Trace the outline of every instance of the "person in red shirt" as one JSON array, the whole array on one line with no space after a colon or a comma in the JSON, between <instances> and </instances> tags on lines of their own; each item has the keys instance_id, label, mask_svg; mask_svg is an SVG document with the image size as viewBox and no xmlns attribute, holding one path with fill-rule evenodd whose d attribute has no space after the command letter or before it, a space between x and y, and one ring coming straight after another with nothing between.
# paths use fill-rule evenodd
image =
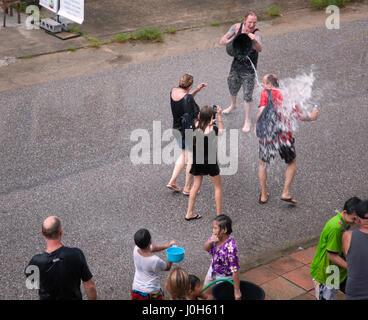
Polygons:
<instances>
[{"instance_id":1,"label":"person in red shirt","mask_svg":"<svg viewBox=\"0 0 368 320\"><path fill-rule=\"evenodd\" d=\"M283 97L281 91L278 90L279 87L278 78L275 74L266 74L263 79L262 86L266 89L262 90L259 108L254 128L254 132L257 137L256 129L258 121L264 109L268 102L268 90L271 92L274 103L274 108L278 116L279 127L280 129L276 139L269 141L259 138L259 162L258 177L261 189L259 203L263 204L267 203L269 195L267 191L267 165L276 155L277 150L287 165L285 173L285 179L284 188L281 196L281 200L296 204L296 200L290 195L290 187L294 177L296 169L296 163L295 140L292 133L292 120L297 119L304 121L313 121L318 119L318 112L315 108L310 114L304 116L296 104L290 112L283 104Z\"/></svg>"}]
</instances>

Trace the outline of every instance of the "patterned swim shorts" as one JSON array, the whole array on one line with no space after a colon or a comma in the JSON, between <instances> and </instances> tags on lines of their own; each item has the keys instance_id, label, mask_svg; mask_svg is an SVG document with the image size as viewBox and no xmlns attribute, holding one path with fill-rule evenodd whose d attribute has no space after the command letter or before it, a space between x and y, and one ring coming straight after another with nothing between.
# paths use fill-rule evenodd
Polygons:
<instances>
[{"instance_id":1,"label":"patterned swim shorts","mask_svg":"<svg viewBox=\"0 0 368 320\"><path fill-rule=\"evenodd\" d=\"M249 102L250 102L254 99L252 99L254 89L255 81L255 74L253 73L242 73L235 70L231 70L230 72L227 80L230 93L232 96L236 96L238 93L241 87L243 87L243 97L244 101Z\"/></svg>"}]
</instances>

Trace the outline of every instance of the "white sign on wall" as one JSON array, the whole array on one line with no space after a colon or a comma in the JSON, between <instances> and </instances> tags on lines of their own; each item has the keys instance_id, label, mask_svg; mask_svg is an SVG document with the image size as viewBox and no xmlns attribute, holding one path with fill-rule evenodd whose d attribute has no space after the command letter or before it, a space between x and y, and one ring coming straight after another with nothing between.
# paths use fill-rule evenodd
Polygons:
<instances>
[{"instance_id":1,"label":"white sign on wall","mask_svg":"<svg viewBox=\"0 0 368 320\"><path fill-rule=\"evenodd\" d=\"M58 13L58 15L59 15L79 24L81 24L84 20L84 0L60 0L60 9Z\"/></svg>"},{"instance_id":2,"label":"white sign on wall","mask_svg":"<svg viewBox=\"0 0 368 320\"><path fill-rule=\"evenodd\" d=\"M59 9L58 6L58 4L59 0L40 0L39 3L41 6L55 13L57 13Z\"/></svg>"}]
</instances>

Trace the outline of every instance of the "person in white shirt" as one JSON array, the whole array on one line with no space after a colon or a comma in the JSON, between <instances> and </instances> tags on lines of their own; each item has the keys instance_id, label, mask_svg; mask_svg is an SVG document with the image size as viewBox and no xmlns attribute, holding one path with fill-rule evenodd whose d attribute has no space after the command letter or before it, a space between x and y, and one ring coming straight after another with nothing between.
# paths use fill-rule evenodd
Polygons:
<instances>
[{"instance_id":1,"label":"person in white shirt","mask_svg":"<svg viewBox=\"0 0 368 320\"><path fill-rule=\"evenodd\" d=\"M164 244L158 245L152 244L152 239L150 233L147 229L139 229L134 236L134 240L136 245L133 251L133 255L135 268L135 273L131 292L132 300L163 300L164 295L160 285L160 280L159 273L163 271L170 271L173 262L166 261L152 253L164 250L177 243L173 240L168 244Z\"/></svg>"}]
</instances>

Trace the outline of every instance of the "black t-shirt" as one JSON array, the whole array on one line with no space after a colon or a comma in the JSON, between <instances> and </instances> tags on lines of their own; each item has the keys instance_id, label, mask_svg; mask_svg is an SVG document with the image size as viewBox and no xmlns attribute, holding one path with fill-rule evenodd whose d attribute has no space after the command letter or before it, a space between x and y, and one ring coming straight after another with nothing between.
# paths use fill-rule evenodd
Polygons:
<instances>
[{"instance_id":1,"label":"black t-shirt","mask_svg":"<svg viewBox=\"0 0 368 320\"><path fill-rule=\"evenodd\" d=\"M190 94L186 94L181 100L175 101L173 100L171 96L171 91L170 93L171 105L171 109L173 117L173 128L176 129L181 130L182 125L181 122L181 118L185 112L189 113L192 115L193 119L197 119L199 111L199 107L195 101L193 96Z\"/></svg>"},{"instance_id":2,"label":"black t-shirt","mask_svg":"<svg viewBox=\"0 0 368 320\"><path fill-rule=\"evenodd\" d=\"M39 267L40 281L40 285L39 294L40 300L82 300L82 296L80 288L81 280L84 282L91 280L92 276L83 253L79 248L70 248L64 246L50 253L43 252L45 253L35 255L31 260L28 265L33 265ZM27 272L25 276L29 276Z\"/></svg>"}]
</instances>

